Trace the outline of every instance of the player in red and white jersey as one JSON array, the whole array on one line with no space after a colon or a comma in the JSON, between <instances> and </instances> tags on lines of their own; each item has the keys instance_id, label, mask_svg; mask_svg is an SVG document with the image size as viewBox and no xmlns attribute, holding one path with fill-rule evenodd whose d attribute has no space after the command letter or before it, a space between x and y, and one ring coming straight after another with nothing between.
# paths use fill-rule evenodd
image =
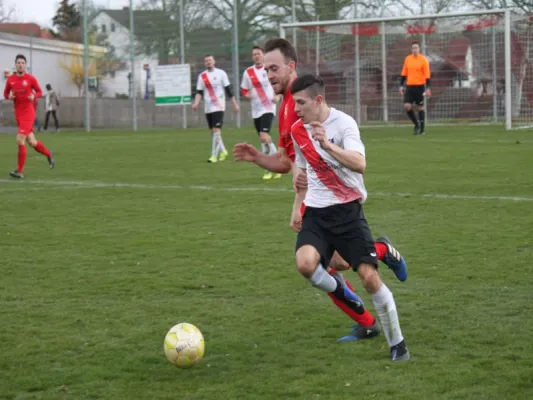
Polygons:
<instances>
[{"instance_id":1,"label":"player in red and white jersey","mask_svg":"<svg viewBox=\"0 0 533 400\"><path fill-rule=\"evenodd\" d=\"M259 136L261 143L262 152L266 154L274 154L277 150L271 138L270 131L274 117L276 113L276 104L280 96L275 94L269 80L263 64L264 55L264 51L262 47L255 45L252 49L252 58L254 65L246 69L243 74L241 84L241 92L243 97L251 101L252 115L256 131ZM266 169L262 179L268 180L274 178L280 178L281 174L274 174Z\"/></svg>"},{"instance_id":2,"label":"player in red and white jersey","mask_svg":"<svg viewBox=\"0 0 533 400\"><path fill-rule=\"evenodd\" d=\"M279 132L278 153L267 155L258 151L254 146L246 143L237 144L234 148L233 152L236 161L243 161L252 162L261 167L276 173L288 173L292 169L295 156L293 142L291 136L291 127L299 118L296 113L294 100L290 90L293 81L297 78L296 71L297 56L294 47L286 39L277 38L268 41L265 45L265 54L264 63L271 84L276 94L283 94L283 101L279 110L279 121L278 126ZM328 295L336 305L358 324L352 330L350 334L338 340L342 341L355 340L373 337L379 334L379 327L374 317L362 305L356 306L352 303L337 298L332 292ZM379 243L375 243L378 258L389 266L404 259L384 236ZM329 272L342 280L343 276L334 269L338 266L346 270L349 266L336 252L331 262ZM300 202L294 206L303 210L305 206ZM352 286L346 280L345 285L353 291ZM295 175L295 183L297 180L297 175Z\"/></svg>"},{"instance_id":3,"label":"player in red and white jersey","mask_svg":"<svg viewBox=\"0 0 533 400\"><path fill-rule=\"evenodd\" d=\"M46 156L51 169L55 166L55 162L51 152L44 146L42 142L36 140L33 130L33 126L36 118L36 114L34 106L34 100L42 95L42 91L35 77L26 72L26 57L20 54L15 57L16 73L9 76L4 89L4 99L13 100L14 106L15 116L18 128L18 133L16 139L18 147L18 165L16 170L10 172L10 176L14 178L20 179L24 178L24 169L27 156L26 146L26 142L38 152Z\"/></svg>"},{"instance_id":4,"label":"player in red and white jersey","mask_svg":"<svg viewBox=\"0 0 533 400\"><path fill-rule=\"evenodd\" d=\"M407 361L410 357L401 331L395 302L392 293L382 281L377 271L378 261L373 239L362 208L367 195L362 174L366 168L365 149L355 120L346 114L328 106L325 99L324 82L319 76L304 75L293 82L291 89L296 105L296 112L301 119L292 126L291 133L295 148L295 166L307 174L308 188L295 193L298 200L305 194L306 208L296 243L296 262L299 272L315 286L324 291L357 303L362 301L339 280L327 273L325 266L329 263L335 251L357 271L367 291L372 294L372 300L391 351L392 361ZM293 219L300 217L300 211L297 207L293 212Z\"/></svg>"},{"instance_id":5,"label":"player in red and white jersey","mask_svg":"<svg viewBox=\"0 0 533 400\"><path fill-rule=\"evenodd\" d=\"M228 154L222 139L221 133L226 105L226 96L231 99L233 107L235 112L239 112L239 106L234 96L229 79L225 71L215 67L215 58L211 55L207 55L204 59L206 70L199 74L197 82L197 92L192 107L194 111L196 111L202 98L204 99L204 105L205 113L209 129L212 133L212 152L211 156L208 160L209 163L214 163L225 160Z\"/></svg>"}]
</instances>

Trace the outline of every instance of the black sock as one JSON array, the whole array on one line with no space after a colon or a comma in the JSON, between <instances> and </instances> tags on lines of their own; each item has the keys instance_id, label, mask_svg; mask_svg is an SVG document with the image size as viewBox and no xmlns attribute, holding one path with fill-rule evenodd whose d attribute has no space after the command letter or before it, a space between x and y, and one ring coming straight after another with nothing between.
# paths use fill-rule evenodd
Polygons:
<instances>
[{"instance_id":1,"label":"black sock","mask_svg":"<svg viewBox=\"0 0 533 400\"><path fill-rule=\"evenodd\" d=\"M418 122L415 115L414 111L412 109L408 111L407 114L408 115L410 120L416 125L418 124Z\"/></svg>"},{"instance_id":2,"label":"black sock","mask_svg":"<svg viewBox=\"0 0 533 400\"><path fill-rule=\"evenodd\" d=\"M421 131L424 131L425 123L425 112L426 111L423 110L419 111L419 115Z\"/></svg>"}]
</instances>

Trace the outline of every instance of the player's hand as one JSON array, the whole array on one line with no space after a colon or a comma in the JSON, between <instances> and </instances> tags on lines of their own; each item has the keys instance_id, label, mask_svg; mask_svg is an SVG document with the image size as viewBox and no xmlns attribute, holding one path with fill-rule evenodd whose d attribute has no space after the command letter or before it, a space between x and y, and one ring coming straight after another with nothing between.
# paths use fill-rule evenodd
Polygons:
<instances>
[{"instance_id":1,"label":"player's hand","mask_svg":"<svg viewBox=\"0 0 533 400\"><path fill-rule=\"evenodd\" d=\"M300 170L300 171L293 174L293 187L296 193L302 190L306 190L308 185L307 174L304 172Z\"/></svg>"},{"instance_id":2,"label":"player's hand","mask_svg":"<svg viewBox=\"0 0 533 400\"><path fill-rule=\"evenodd\" d=\"M403 96L405 91L403 86L399 88L399 92L400 96Z\"/></svg>"},{"instance_id":3,"label":"player's hand","mask_svg":"<svg viewBox=\"0 0 533 400\"><path fill-rule=\"evenodd\" d=\"M302 229L302 219L301 214L299 209L297 209L292 211L290 223L291 228L298 232Z\"/></svg>"},{"instance_id":4,"label":"player's hand","mask_svg":"<svg viewBox=\"0 0 533 400\"><path fill-rule=\"evenodd\" d=\"M233 150L233 154L235 161L240 161L255 162L260 154L261 154L253 145L245 143L239 143L234 146Z\"/></svg>"},{"instance_id":5,"label":"player's hand","mask_svg":"<svg viewBox=\"0 0 533 400\"><path fill-rule=\"evenodd\" d=\"M432 94L431 89L426 89L425 93L424 91L424 96L426 97L430 97Z\"/></svg>"},{"instance_id":6,"label":"player's hand","mask_svg":"<svg viewBox=\"0 0 533 400\"><path fill-rule=\"evenodd\" d=\"M15 98L15 94L11 91L9 94L9 100L14 100Z\"/></svg>"},{"instance_id":7,"label":"player's hand","mask_svg":"<svg viewBox=\"0 0 533 400\"><path fill-rule=\"evenodd\" d=\"M234 103L233 106L235 113L239 113L240 109L239 105L236 103Z\"/></svg>"},{"instance_id":8,"label":"player's hand","mask_svg":"<svg viewBox=\"0 0 533 400\"><path fill-rule=\"evenodd\" d=\"M195 102L192 104L192 107L193 111L197 111L199 104Z\"/></svg>"},{"instance_id":9,"label":"player's hand","mask_svg":"<svg viewBox=\"0 0 533 400\"><path fill-rule=\"evenodd\" d=\"M311 122L310 124L312 128L311 133L312 138L317 141L318 141L321 147L325 150L327 150L330 146L330 142L328 141L325 128L323 124L319 122Z\"/></svg>"},{"instance_id":10,"label":"player's hand","mask_svg":"<svg viewBox=\"0 0 533 400\"><path fill-rule=\"evenodd\" d=\"M28 98L31 102L32 101L35 99L35 95L33 93L29 95Z\"/></svg>"}]
</instances>

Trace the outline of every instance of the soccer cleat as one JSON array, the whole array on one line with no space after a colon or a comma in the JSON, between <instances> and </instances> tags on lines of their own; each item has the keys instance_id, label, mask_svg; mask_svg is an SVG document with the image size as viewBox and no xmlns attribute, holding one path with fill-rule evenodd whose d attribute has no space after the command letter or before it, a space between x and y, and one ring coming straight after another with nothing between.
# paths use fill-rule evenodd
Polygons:
<instances>
[{"instance_id":1,"label":"soccer cleat","mask_svg":"<svg viewBox=\"0 0 533 400\"><path fill-rule=\"evenodd\" d=\"M379 335L381 331L379 325L376 320L372 326L365 327L358 325L354 325L349 335L339 338L336 342L341 342L354 341L368 339L375 337Z\"/></svg>"},{"instance_id":2,"label":"soccer cleat","mask_svg":"<svg viewBox=\"0 0 533 400\"><path fill-rule=\"evenodd\" d=\"M276 173L278 174L274 174L273 178L276 179L280 179L282 176L282 174Z\"/></svg>"},{"instance_id":3,"label":"soccer cleat","mask_svg":"<svg viewBox=\"0 0 533 400\"><path fill-rule=\"evenodd\" d=\"M271 172L267 171L265 171L265 172L262 179L264 180L268 180L272 179L273 175Z\"/></svg>"},{"instance_id":4,"label":"soccer cleat","mask_svg":"<svg viewBox=\"0 0 533 400\"><path fill-rule=\"evenodd\" d=\"M408 361L410 358L410 354L408 348L407 348L404 340L401 340L403 341L396 345L391 347L391 355L392 361Z\"/></svg>"},{"instance_id":5,"label":"soccer cleat","mask_svg":"<svg viewBox=\"0 0 533 400\"><path fill-rule=\"evenodd\" d=\"M414 130L413 135L419 135L420 133L420 128L419 124L417 124L414 126Z\"/></svg>"},{"instance_id":6,"label":"soccer cleat","mask_svg":"<svg viewBox=\"0 0 533 400\"><path fill-rule=\"evenodd\" d=\"M207 161L209 163L215 163L217 162L217 158L215 156L211 156Z\"/></svg>"},{"instance_id":7,"label":"soccer cleat","mask_svg":"<svg viewBox=\"0 0 533 400\"><path fill-rule=\"evenodd\" d=\"M14 178L19 179L23 179L24 177L24 175L17 170L15 170L11 172L10 171L9 175Z\"/></svg>"},{"instance_id":8,"label":"soccer cleat","mask_svg":"<svg viewBox=\"0 0 533 400\"><path fill-rule=\"evenodd\" d=\"M393 271L399 281L403 282L408 278L407 264L405 260L401 255L394 247L390 241L386 236L376 238L376 242L384 244L387 248L387 253L382 261Z\"/></svg>"},{"instance_id":9,"label":"soccer cleat","mask_svg":"<svg viewBox=\"0 0 533 400\"><path fill-rule=\"evenodd\" d=\"M221 152L219 156L219 161L223 161L227 158L228 154L228 153L226 150L225 152Z\"/></svg>"},{"instance_id":10,"label":"soccer cleat","mask_svg":"<svg viewBox=\"0 0 533 400\"><path fill-rule=\"evenodd\" d=\"M55 166L55 159L53 158L53 154L54 153L50 152L50 156L48 157L47 158L49 165L49 166L52 170Z\"/></svg>"}]
</instances>

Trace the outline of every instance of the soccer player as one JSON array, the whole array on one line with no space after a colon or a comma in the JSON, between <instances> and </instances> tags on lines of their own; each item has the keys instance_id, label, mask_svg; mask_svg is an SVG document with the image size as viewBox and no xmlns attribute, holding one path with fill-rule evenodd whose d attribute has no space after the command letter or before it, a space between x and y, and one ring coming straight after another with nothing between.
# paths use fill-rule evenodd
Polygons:
<instances>
[{"instance_id":1,"label":"soccer player","mask_svg":"<svg viewBox=\"0 0 533 400\"><path fill-rule=\"evenodd\" d=\"M280 107L278 121L279 137L277 153L268 155L260 152L252 145L244 143L237 144L233 150L235 160L252 162L263 168L276 173L288 173L294 167L293 163L295 155L293 142L291 136L291 127L299 118L296 113L294 100L290 90L293 82L297 78L296 71L297 58L295 49L287 40L279 38L268 41L265 45L265 55L264 64L275 93L283 95L283 101ZM333 293L328 295L337 306L358 324L352 330L350 334L338 340L342 341L355 340L376 336L379 332L379 327L374 318L367 310L351 302L347 302L343 299L337 299ZM376 245L377 257L395 272L397 277L402 281L407 280L407 267L404 259L386 238L381 238ZM336 268L346 269L350 266L335 253L330 266L330 273L341 279L343 274L337 274ZM303 208L303 204L295 203L293 208ZM346 280L346 286L353 291L352 287ZM296 170L295 178L302 175Z\"/></svg>"},{"instance_id":2,"label":"soccer player","mask_svg":"<svg viewBox=\"0 0 533 400\"><path fill-rule=\"evenodd\" d=\"M34 105L34 100L42 95L42 91L35 77L26 72L26 57L20 54L15 57L16 73L9 76L6 83L4 91L4 98L14 101L15 116L18 127L18 133L16 139L18 147L18 168L10 173L10 177L20 179L24 178L24 169L27 155L26 146L26 142L38 152L46 156L49 164L50 168L54 168L55 162L51 152L44 146L42 142L36 140L33 130L33 127L36 117Z\"/></svg>"},{"instance_id":3,"label":"soccer player","mask_svg":"<svg viewBox=\"0 0 533 400\"><path fill-rule=\"evenodd\" d=\"M431 74L429 61L425 56L420 53L420 47L419 43L415 41L411 47L411 54L405 58L401 75L399 92L404 98L404 108L408 116L414 125L414 135L425 135L425 121L424 98L431 96L430 83ZM413 103L418 113L418 120L413 109Z\"/></svg>"},{"instance_id":4,"label":"soccer player","mask_svg":"<svg viewBox=\"0 0 533 400\"><path fill-rule=\"evenodd\" d=\"M211 55L205 55L204 60L206 70L199 74L197 82L197 92L192 107L194 111L196 111L202 98L204 98L204 103L205 113L209 129L212 133L212 152L211 156L208 160L209 163L215 163L218 161L224 161L227 157L228 153L224 145L221 134L221 129L223 125L224 114L226 105L226 96L231 99L233 106L235 112L239 112L239 106L235 98L226 72L215 67L215 58Z\"/></svg>"},{"instance_id":5,"label":"soccer player","mask_svg":"<svg viewBox=\"0 0 533 400\"><path fill-rule=\"evenodd\" d=\"M279 97L275 95L263 65L264 52L262 47L255 45L252 50L252 58L254 65L246 69L243 75L241 83L241 92L244 98L251 101L252 111L252 116L256 130L261 142L262 152L266 154L274 154L277 150L270 135L270 130L276 111L276 104ZM280 178L281 174L274 174L266 169L262 179L268 180L274 178Z\"/></svg>"},{"instance_id":6,"label":"soccer player","mask_svg":"<svg viewBox=\"0 0 533 400\"><path fill-rule=\"evenodd\" d=\"M409 360L409 353L402 335L395 303L392 293L382 281L377 271L378 261L373 239L362 208L367 196L363 175L366 167L365 150L357 124L353 118L342 112L328 106L325 97L324 82L319 76L305 75L294 81L291 88L296 108L296 112L301 119L292 126L291 133L295 150L295 166L307 174L308 188L297 192L296 199L305 196L306 207L296 243L296 262L299 272L316 287L347 301L361 302L336 277L328 274L325 268L335 251L357 271L367 291L372 294L372 300L391 351L392 361ZM300 215L300 209L295 209L292 214Z\"/></svg>"}]
</instances>

